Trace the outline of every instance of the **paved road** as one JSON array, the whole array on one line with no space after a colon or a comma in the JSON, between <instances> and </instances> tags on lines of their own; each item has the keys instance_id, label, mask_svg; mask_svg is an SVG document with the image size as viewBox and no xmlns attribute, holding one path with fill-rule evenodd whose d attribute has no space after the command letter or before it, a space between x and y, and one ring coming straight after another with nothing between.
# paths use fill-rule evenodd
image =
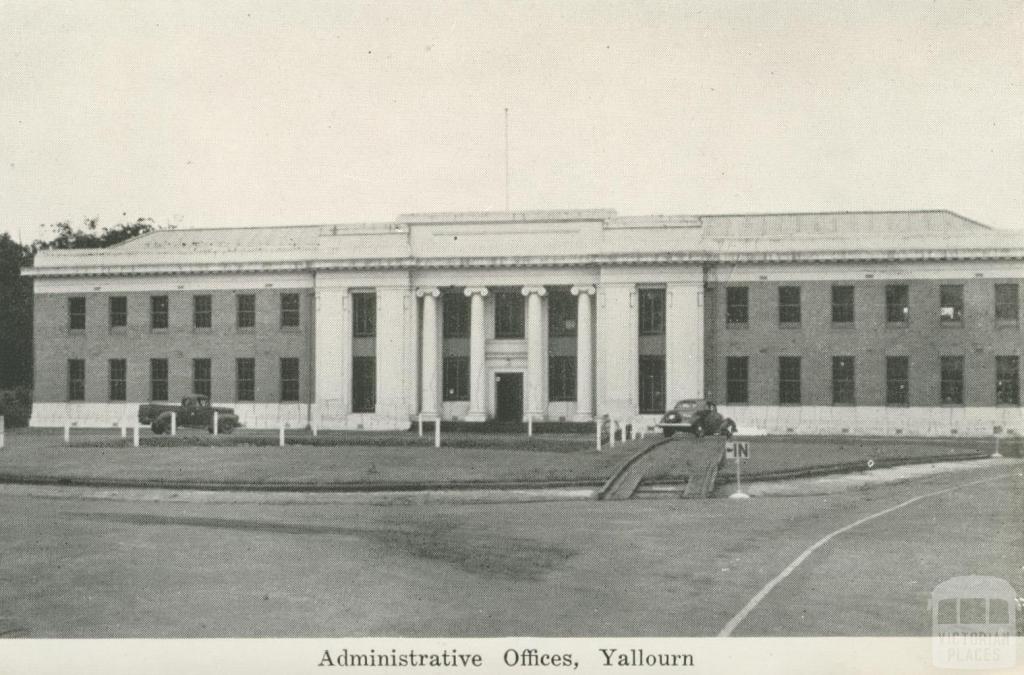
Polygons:
<instances>
[{"instance_id":1,"label":"paved road","mask_svg":"<svg viewBox=\"0 0 1024 675\"><path fill-rule=\"evenodd\" d=\"M919 495L986 478L997 480L924 499L839 535L811 555L735 628L734 635L928 635L927 597L933 585L958 574L986 574L1004 578L1024 591L1024 480L1020 461L837 495L728 500L393 505L129 502L68 495L53 497L26 496L0 486L0 634L15 637L161 637L395 635L407 636L600 635L716 635L757 592L809 546L840 527Z\"/></svg>"}]
</instances>

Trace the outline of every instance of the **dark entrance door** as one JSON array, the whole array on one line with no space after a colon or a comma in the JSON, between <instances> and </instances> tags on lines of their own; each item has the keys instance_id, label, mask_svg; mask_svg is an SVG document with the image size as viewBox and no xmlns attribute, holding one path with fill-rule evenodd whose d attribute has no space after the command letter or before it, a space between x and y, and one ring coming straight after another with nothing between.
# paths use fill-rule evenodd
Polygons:
<instances>
[{"instance_id":1,"label":"dark entrance door","mask_svg":"<svg viewBox=\"0 0 1024 675\"><path fill-rule=\"evenodd\" d=\"M498 421L521 422L523 417L523 373L496 373L496 417Z\"/></svg>"}]
</instances>

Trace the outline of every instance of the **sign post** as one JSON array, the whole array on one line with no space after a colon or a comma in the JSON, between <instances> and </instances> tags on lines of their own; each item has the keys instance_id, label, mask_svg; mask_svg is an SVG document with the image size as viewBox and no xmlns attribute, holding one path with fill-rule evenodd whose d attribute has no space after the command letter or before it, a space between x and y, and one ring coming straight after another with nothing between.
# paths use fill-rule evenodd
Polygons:
<instances>
[{"instance_id":1,"label":"sign post","mask_svg":"<svg viewBox=\"0 0 1024 675\"><path fill-rule=\"evenodd\" d=\"M741 469L742 459L749 459L749 443L745 441L728 441L726 444L726 458L732 458L736 461L737 490L729 497L735 499L746 499L751 496L742 491L741 480Z\"/></svg>"}]
</instances>

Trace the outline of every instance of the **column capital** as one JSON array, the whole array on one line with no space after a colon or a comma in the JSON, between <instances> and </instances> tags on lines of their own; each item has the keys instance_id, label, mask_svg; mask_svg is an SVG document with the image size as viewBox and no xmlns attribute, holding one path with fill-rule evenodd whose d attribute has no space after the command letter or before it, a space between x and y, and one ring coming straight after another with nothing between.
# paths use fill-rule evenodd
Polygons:
<instances>
[{"instance_id":1,"label":"column capital","mask_svg":"<svg viewBox=\"0 0 1024 675\"><path fill-rule=\"evenodd\" d=\"M429 295L437 299L441 294L439 289L436 287L422 287L416 289L416 297L423 297Z\"/></svg>"},{"instance_id":2,"label":"column capital","mask_svg":"<svg viewBox=\"0 0 1024 675\"><path fill-rule=\"evenodd\" d=\"M591 296L596 295L596 287L593 285L573 285L570 290L572 295L576 296L577 295L586 294Z\"/></svg>"},{"instance_id":3,"label":"column capital","mask_svg":"<svg viewBox=\"0 0 1024 675\"><path fill-rule=\"evenodd\" d=\"M527 296L534 294L542 297L547 294L547 289L543 286L524 286L522 289L522 295Z\"/></svg>"},{"instance_id":4,"label":"column capital","mask_svg":"<svg viewBox=\"0 0 1024 675\"><path fill-rule=\"evenodd\" d=\"M474 295L479 295L482 297L486 297L489 293L489 289L486 287L466 287L464 290L464 294L466 297L470 297Z\"/></svg>"}]
</instances>

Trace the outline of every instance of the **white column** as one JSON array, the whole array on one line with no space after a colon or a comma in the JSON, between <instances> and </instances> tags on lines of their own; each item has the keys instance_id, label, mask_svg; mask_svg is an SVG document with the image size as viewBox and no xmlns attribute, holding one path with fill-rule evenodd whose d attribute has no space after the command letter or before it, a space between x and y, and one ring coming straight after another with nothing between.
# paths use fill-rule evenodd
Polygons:
<instances>
[{"instance_id":1,"label":"white column","mask_svg":"<svg viewBox=\"0 0 1024 675\"><path fill-rule=\"evenodd\" d=\"M421 361L422 365L421 384L421 411L426 417L433 418L439 414L439 395L438 360L439 346L437 300L441 294L438 288L422 288L417 290L417 295L423 299L422 336L422 350Z\"/></svg>"},{"instance_id":2,"label":"white column","mask_svg":"<svg viewBox=\"0 0 1024 675\"><path fill-rule=\"evenodd\" d=\"M343 286L334 286L319 280L315 298L315 403L319 426L323 427L326 419L328 425L341 423L349 411L351 328L346 309L349 289Z\"/></svg>"},{"instance_id":3,"label":"white column","mask_svg":"<svg viewBox=\"0 0 1024 675\"><path fill-rule=\"evenodd\" d=\"M541 297L547 294L543 286L523 287L522 292L527 298L527 384L527 414L543 418L545 414L544 388L543 383L544 364L542 308Z\"/></svg>"},{"instance_id":4,"label":"white column","mask_svg":"<svg viewBox=\"0 0 1024 675\"><path fill-rule=\"evenodd\" d=\"M596 294L596 288L592 286L572 286L571 293L578 296L576 392L577 400L576 415L577 421L588 421L592 419L594 414L592 390L593 352L593 341L591 297Z\"/></svg>"},{"instance_id":5,"label":"white column","mask_svg":"<svg viewBox=\"0 0 1024 675\"><path fill-rule=\"evenodd\" d=\"M666 308L666 405L671 406L678 400L690 398L704 398L704 328L703 279L687 283L669 283L667 287Z\"/></svg>"},{"instance_id":6,"label":"white column","mask_svg":"<svg viewBox=\"0 0 1024 675\"><path fill-rule=\"evenodd\" d=\"M464 292L470 299L470 404L466 420L472 422L481 422L486 421L486 378L485 353L486 337L484 319L484 299L488 294L488 289L484 287L465 288Z\"/></svg>"},{"instance_id":7,"label":"white column","mask_svg":"<svg viewBox=\"0 0 1024 675\"><path fill-rule=\"evenodd\" d=\"M408 322L415 316L412 311L415 303L410 288L401 286L394 287L389 286L376 288L376 310L377 314L376 337L376 404L375 415L379 418L378 424L397 429L409 428L409 408L406 394L408 362L411 358L407 351Z\"/></svg>"}]
</instances>

